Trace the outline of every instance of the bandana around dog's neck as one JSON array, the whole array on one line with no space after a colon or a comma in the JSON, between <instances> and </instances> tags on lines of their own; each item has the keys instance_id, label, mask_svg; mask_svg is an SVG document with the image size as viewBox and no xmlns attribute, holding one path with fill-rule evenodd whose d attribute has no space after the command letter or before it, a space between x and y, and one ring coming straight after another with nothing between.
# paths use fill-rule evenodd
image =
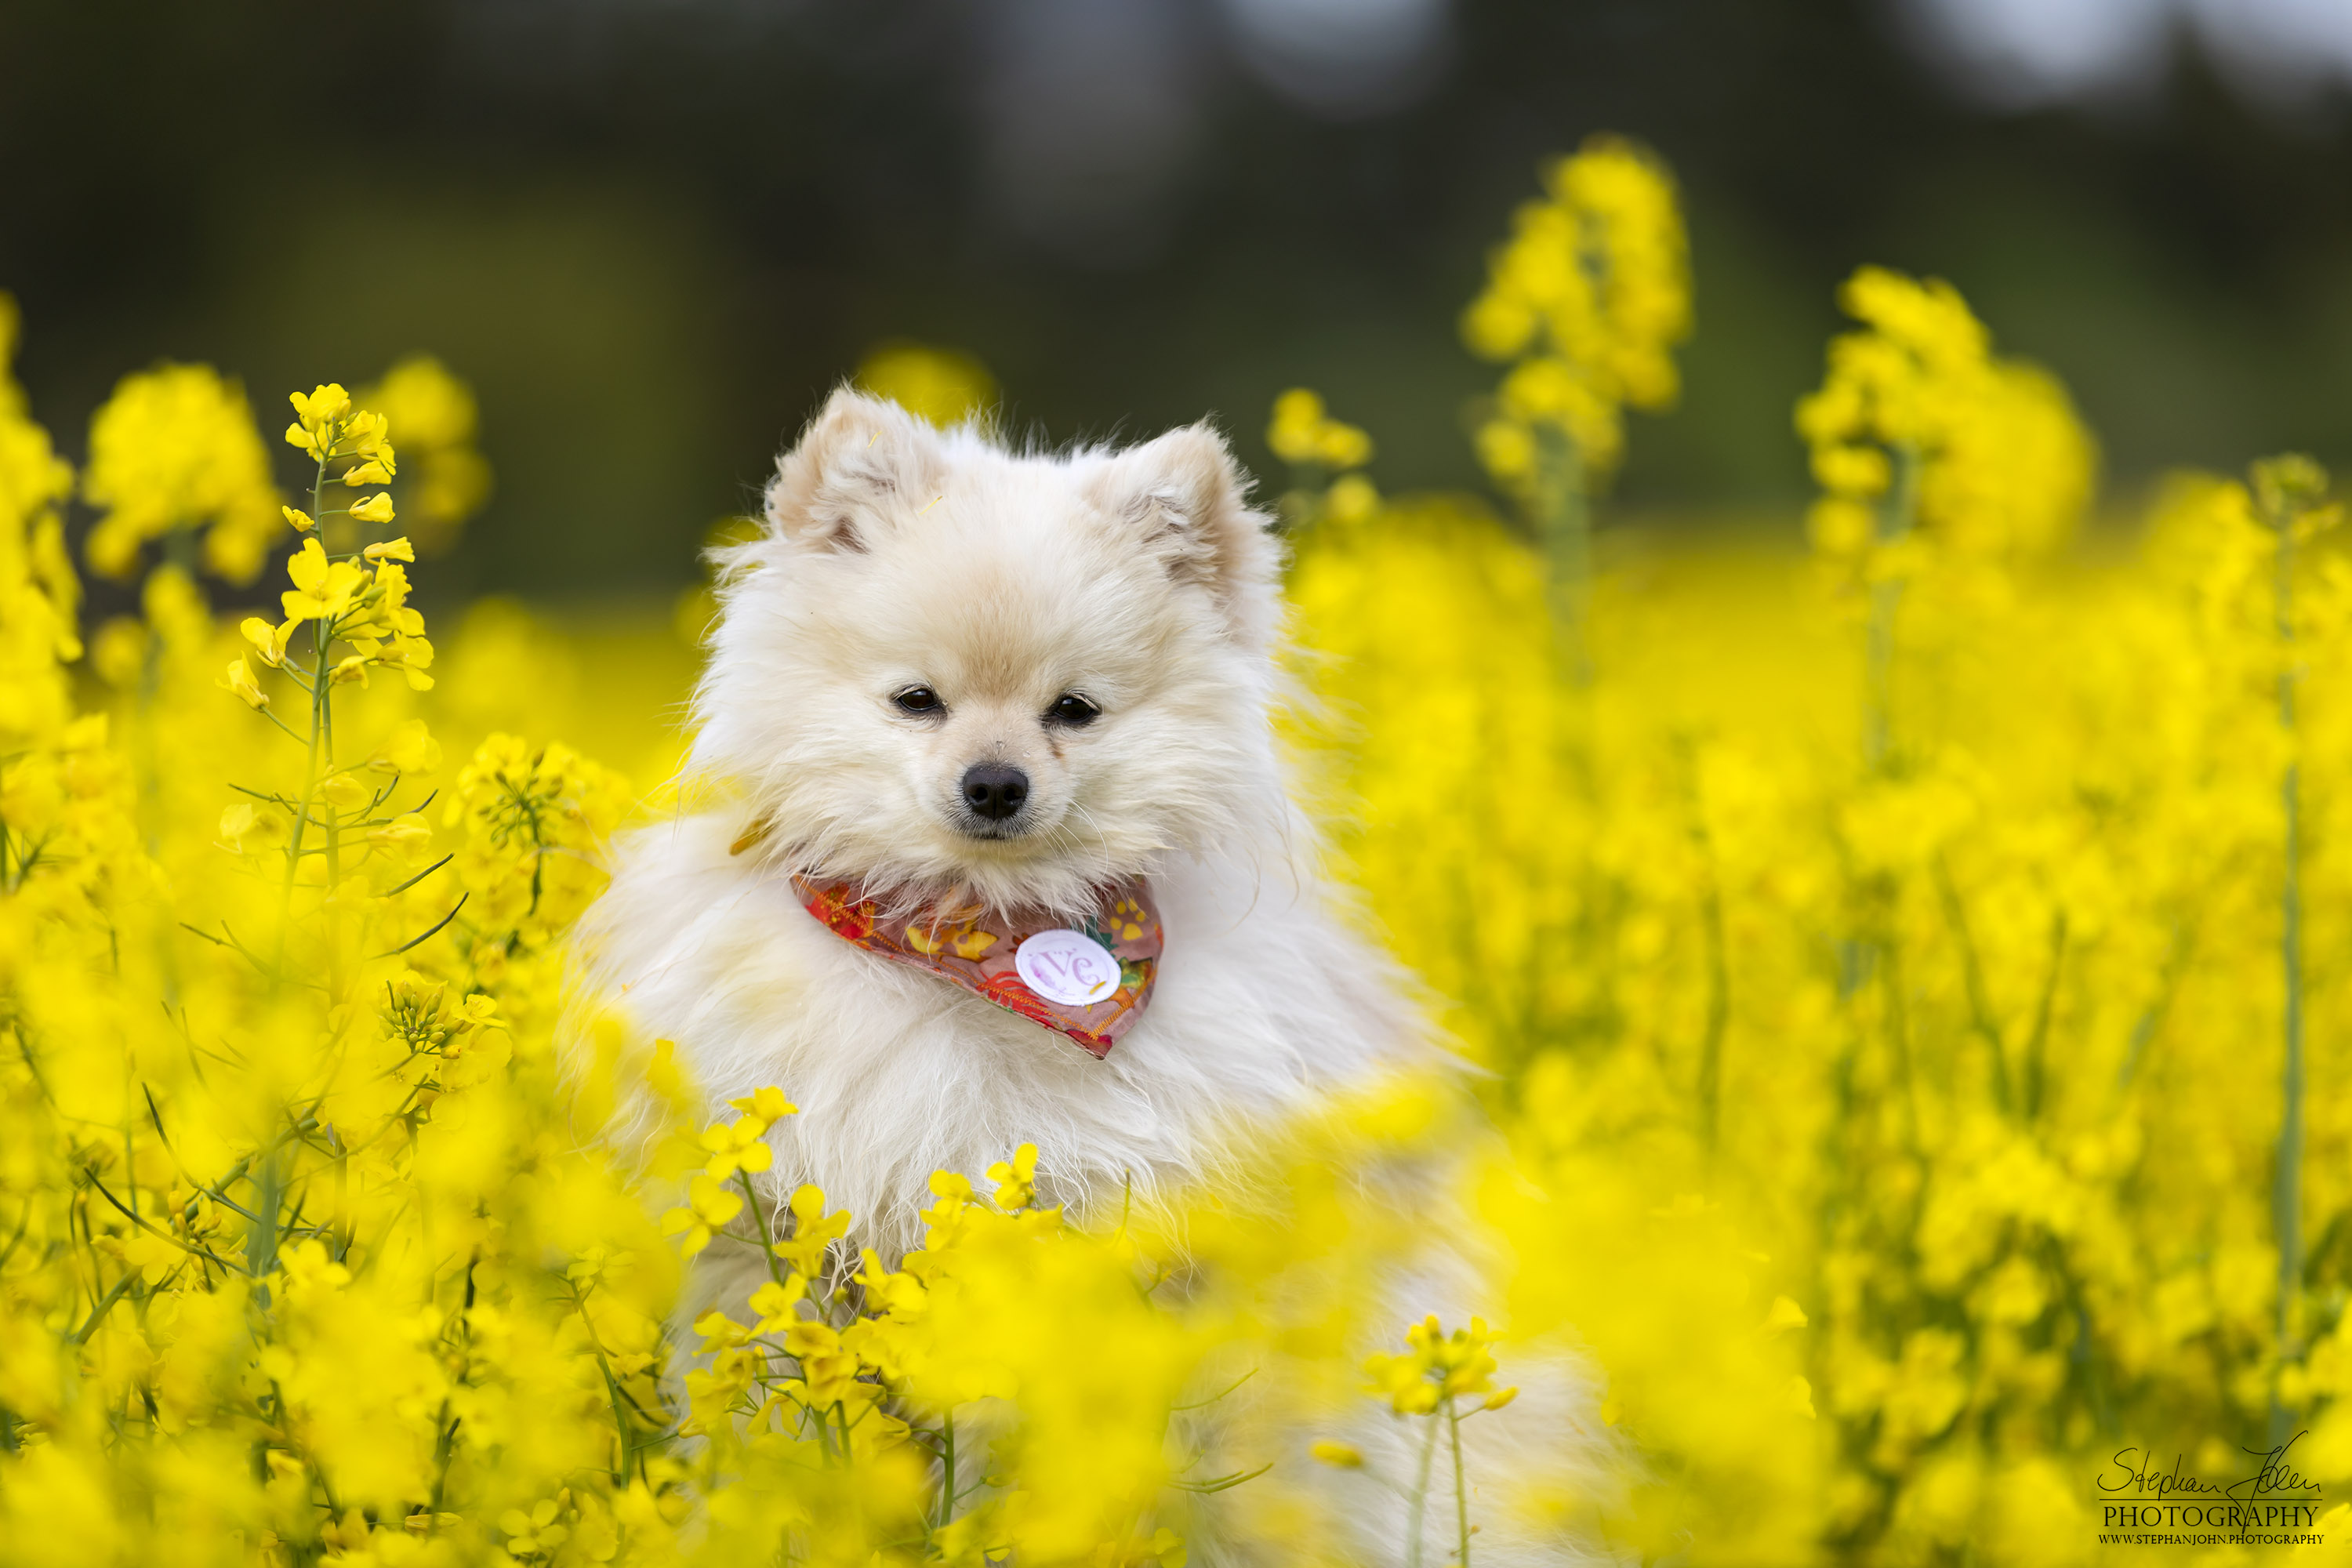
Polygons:
<instances>
[{"instance_id":1,"label":"bandana around dog's neck","mask_svg":"<svg viewBox=\"0 0 2352 1568\"><path fill-rule=\"evenodd\" d=\"M794 873L791 879L809 913L841 938L880 956L925 970L1073 1040L1099 1059L1140 1016L1151 992L1165 938L1146 883L1139 879L1105 888L1082 922L1073 925L1044 913L1000 913L975 903L926 903L906 913L887 913L847 880L822 880Z\"/></svg>"}]
</instances>

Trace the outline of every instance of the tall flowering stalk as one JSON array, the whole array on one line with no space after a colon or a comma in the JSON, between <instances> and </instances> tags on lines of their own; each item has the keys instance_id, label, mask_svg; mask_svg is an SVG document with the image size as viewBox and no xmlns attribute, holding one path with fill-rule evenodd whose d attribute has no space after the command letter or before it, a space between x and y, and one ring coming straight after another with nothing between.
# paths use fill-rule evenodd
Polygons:
<instances>
[{"instance_id":1,"label":"tall flowering stalk","mask_svg":"<svg viewBox=\"0 0 2352 1568\"><path fill-rule=\"evenodd\" d=\"M1589 612L1592 497L1622 459L1624 407L1657 412L1672 406L1680 386L1672 352L1692 329L1686 242L1672 174L1653 153L1626 139L1603 134L1545 170L1545 198L1526 204L1514 216L1512 235L1489 258L1487 284L1462 318L1463 338L1475 353L1510 365L1475 436L1480 458L1496 479L1525 504L1546 553L1553 614L1567 667L1579 681L1589 675L1585 625Z\"/></svg>"},{"instance_id":2,"label":"tall flowering stalk","mask_svg":"<svg viewBox=\"0 0 2352 1568\"><path fill-rule=\"evenodd\" d=\"M1990 334L1950 285L1864 267L1842 289L1841 304L1864 328L1832 340L1823 386L1800 402L1795 417L1823 492L1808 517L1815 552L1839 592L1864 600L1862 753L1864 778L1891 803L1923 770L1921 758L1898 752L1895 710L1899 620L1913 581L1925 577L1947 605L1986 603L1985 584L2064 536L2089 499L2094 449L2061 386L2042 371L1992 355ZM1917 1039L1901 920L1906 859L1869 853L1869 832L1852 828L1851 912L1837 943L1839 995L1852 1003L1875 989L1876 1031L1890 1068L1904 1159L1924 1159ZM2005 1035L1980 1005L1975 1022L2004 1113L2015 1108ZM1932 872L1977 1001L1971 922L1940 861ZM1853 1097L1864 1030L1859 1021L1838 1078ZM2049 973L2054 985L2064 930L2061 908Z\"/></svg>"},{"instance_id":3,"label":"tall flowering stalk","mask_svg":"<svg viewBox=\"0 0 2352 1568\"><path fill-rule=\"evenodd\" d=\"M1436 1447L1441 1434L1446 1439L1450 1455L1455 1521L1455 1563L1468 1568L1474 1531L1469 1519L1467 1481L1461 1441L1461 1422L1483 1411L1503 1409L1517 1396L1517 1388L1496 1389L1492 1381L1496 1366L1486 1321L1474 1318L1467 1327L1446 1332L1435 1314L1408 1328L1403 1353L1373 1355L1366 1363L1370 1393L1385 1400L1397 1416L1423 1418L1426 1423L1407 1500L1405 1561L1409 1568L1420 1568L1424 1552L1423 1522ZM1349 1447L1327 1447L1318 1455L1328 1462L1360 1468L1361 1458Z\"/></svg>"},{"instance_id":4,"label":"tall flowering stalk","mask_svg":"<svg viewBox=\"0 0 2352 1568\"><path fill-rule=\"evenodd\" d=\"M2279 1131L2273 1163L2272 1216L2278 1258L2276 1352L2281 1374L2304 1353L2300 1319L2304 1294L2303 1177L2305 1110L2304 913L2304 841L2301 739L2297 722L2298 656L2294 592L2297 547L2338 519L2336 509L2321 507L2327 487L2326 472L2306 458L2293 456L2271 458L2253 467L2252 489L2258 517L2272 537L2271 627L2276 643L2275 704L2284 754L2279 778L2283 856L2279 897L2283 1047ZM2268 1437L2273 1447L2288 1441L2294 1412L2273 1381Z\"/></svg>"},{"instance_id":5,"label":"tall flowering stalk","mask_svg":"<svg viewBox=\"0 0 2352 1568\"><path fill-rule=\"evenodd\" d=\"M1894 763L1897 620L1908 584L1936 566L1960 582L2044 552L2072 531L2090 500L2096 450L2058 382L2033 365L1993 355L1990 334L1952 286L1865 266L1843 286L1840 303L1864 327L1832 341L1824 384L1800 403L1795 418L1823 493L1809 512L1808 526L1816 552L1840 588L1865 601L1863 752L1865 773L1880 774Z\"/></svg>"},{"instance_id":6,"label":"tall flowering stalk","mask_svg":"<svg viewBox=\"0 0 2352 1568\"><path fill-rule=\"evenodd\" d=\"M281 593L282 623L249 616L240 629L262 664L283 674L306 697L307 726L299 731L277 715L243 655L230 663L220 683L306 747L305 782L299 801L253 790L247 794L289 814L278 952L283 959L286 915L308 855L321 856L323 886L332 889L342 882L346 837L368 833L374 847L423 843L430 834L421 817L383 814L393 789L373 789L335 762L334 693L339 687L366 684L371 668L394 668L415 690L430 689L433 650L420 614L406 604L410 589L404 568L415 556L405 538L362 544L352 537L348 553L330 557L314 536L287 563L292 587ZM307 537L324 517L348 536L394 521L392 497L383 490L331 510L324 505L331 468L337 482L351 488L388 483L396 468L384 417L355 407L341 385L321 385L309 395L291 395L298 417L286 438L315 459L309 512L284 507L285 518ZM411 742L408 756L379 755L375 771L397 778L403 764L438 763L428 739ZM298 629L308 631L309 660L290 659L288 648ZM331 934L329 963L338 975L348 960Z\"/></svg>"}]
</instances>

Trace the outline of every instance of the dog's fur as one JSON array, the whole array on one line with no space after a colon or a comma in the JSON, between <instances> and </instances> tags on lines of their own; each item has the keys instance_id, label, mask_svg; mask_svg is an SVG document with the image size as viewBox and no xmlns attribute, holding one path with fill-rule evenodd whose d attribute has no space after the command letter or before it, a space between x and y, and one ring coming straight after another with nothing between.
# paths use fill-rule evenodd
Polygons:
<instances>
[{"instance_id":1,"label":"dog's fur","mask_svg":"<svg viewBox=\"0 0 2352 1568\"><path fill-rule=\"evenodd\" d=\"M893 1256L914 1243L930 1172L980 1173L1024 1140L1037 1144L1040 1194L1082 1222L1111 1205L1171 1193L1219 1171L1232 1142L1388 1071L1432 1067L1440 1054L1402 975L1354 927L1318 865L1315 832L1290 803L1270 719L1279 693L1279 552L1220 437L1198 425L1129 448L1019 455L974 427L940 433L891 405L843 390L778 465L760 536L723 554L720 616L696 701L691 771L737 792L724 805L642 831L620 849L614 883L584 924L593 988L648 1034L674 1038L714 1102L775 1083L802 1108L773 1129L775 1193L812 1180L860 1218L857 1240ZM1106 880L1148 876L1164 919L1167 947L1149 1009L1106 1058L938 978L879 961L832 934L799 907L790 870L821 872L907 903L960 889L998 905L1083 912ZM964 811L958 781L977 762L1019 765L1032 781L1029 805L1004 837ZM1101 714L1080 729L1044 718L1063 693L1081 693ZM942 711L909 716L893 700L916 685L938 693ZM1581 1386L1569 1378L1547 1424L1570 1419Z\"/></svg>"}]
</instances>

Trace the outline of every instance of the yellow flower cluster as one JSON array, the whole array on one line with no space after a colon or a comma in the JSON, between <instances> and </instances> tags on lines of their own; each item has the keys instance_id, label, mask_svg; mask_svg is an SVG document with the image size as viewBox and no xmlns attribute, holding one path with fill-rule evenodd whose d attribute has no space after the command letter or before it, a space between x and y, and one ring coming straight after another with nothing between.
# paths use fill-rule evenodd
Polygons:
<instances>
[{"instance_id":1,"label":"yellow flower cluster","mask_svg":"<svg viewBox=\"0 0 2352 1568\"><path fill-rule=\"evenodd\" d=\"M270 478L268 459L242 389L205 366L169 364L125 377L92 420L82 496L105 511L89 533L87 547L91 566L105 575L127 579L134 574L142 547L151 540L185 541L203 530L203 563L217 575L239 584L255 578L280 526L279 496ZM174 558L193 566L193 551Z\"/></svg>"},{"instance_id":2,"label":"yellow flower cluster","mask_svg":"<svg viewBox=\"0 0 2352 1568\"><path fill-rule=\"evenodd\" d=\"M403 434L402 507L410 536L420 552L429 556L446 549L464 523L488 501L494 481L491 468L476 447L478 410L471 390L433 356L419 354L397 362L376 384L361 392L358 401L380 413Z\"/></svg>"},{"instance_id":3,"label":"yellow flower cluster","mask_svg":"<svg viewBox=\"0 0 2352 1568\"><path fill-rule=\"evenodd\" d=\"M1825 574L1866 614L1864 757L1873 769L1891 763L1898 640L1909 640L1914 663L1945 637L1979 620L2008 586L2003 565L2049 550L2067 538L2089 504L2095 480L2096 447L2060 383L2038 367L1992 355L1990 334L1950 285L1864 267L1844 284L1841 302L1865 328L1832 341L1824 384L1799 403L1795 420L1824 492L1808 514L1808 530ZM1904 606L1914 581L1929 592Z\"/></svg>"},{"instance_id":4,"label":"yellow flower cluster","mask_svg":"<svg viewBox=\"0 0 2352 1568\"><path fill-rule=\"evenodd\" d=\"M1509 364L1495 396L1475 412L1475 443L1480 460L1497 484L1524 508L1543 551L1552 635L1548 658L1578 685L1593 673L1589 623L1593 498L1623 458L1623 408L1660 410L1672 405L1680 386L1672 352L1692 327L1686 243L1672 174L1654 154L1620 136L1598 135L1546 171L1547 197L1518 209L1510 238L1490 255L1487 284L1464 313L1461 334L1473 353Z\"/></svg>"},{"instance_id":5,"label":"yellow flower cluster","mask_svg":"<svg viewBox=\"0 0 2352 1568\"><path fill-rule=\"evenodd\" d=\"M82 649L75 625L79 591L66 548L58 507L73 491L73 471L54 453L47 432L27 418L23 394L12 377L17 310L11 297L0 293L0 748L12 756L27 743L52 740L69 720L71 710L67 679L58 661L78 659Z\"/></svg>"},{"instance_id":6,"label":"yellow flower cluster","mask_svg":"<svg viewBox=\"0 0 2352 1568\"><path fill-rule=\"evenodd\" d=\"M2059 561L1937 550L1916 557L1904 613L1944 600L1935 637L1863 646L1832 595L1786 595L1792 562L1774 552L1662 552L1639 584L1600 582L1591 620L1601 675L1581 690L1534 679L1549 630L1542 561L1502 525L1458 503L1391 503L1378 529L1309 541L1294 580L1312 681L1359 732L1298 737L1323 786L1357 807L1340 844L1384 929L1455 1007L1449 1021L1502 1079L1522 1174L1482 1199L1522 1271L1509 1300L1514 1339L1545 1323L1572 1326L1608 1376L1608 1416L1673 1479L1637 1498L1628 1537L1713 1561L2097 1561L2095 1484L2126 1447L2202 1476L2241 1479L2278 1442L2329 1497L2352 1476L2351 1255L2352 994L2319 959L2352 923L2352 868L2333 838L2352 807L2352 572L2328 539L2324 475L2297 461L2261 467L2253 484L2183 480L2158 503L2138 552ZM2018 496L2050 483L2045 445L1968 438L1934 458L2002 471L1947 474L1946 498ZM1882 724L1901 740L1857 767L1857 737ZM1381 1387L1428 1398L1398 1363ZM1958 574L2001 592L1944 595ZM1878 658L1893 679L1855 680Z\"/></svg>"},{"instance_id":7,"label":"yellow flower cluster","mask_svg":"<svg viewBox=\"0 0 2352 1568\"><path fill-rule=\"evenodd\" d=\"M1483 1321L1474 1319L1469 1327L1446 1334L1433 1314L1407 1331L1407 1350L1403 1354L1374 1356L1366 1367L1373 1381L1371 1391L1388 1399L1399 1415L1428 1415L1459 1394L1490 1394L1489 1405L1507 1403L1507 1394L1494 1394L1491 1380L1496 1363L1487 1348L1491 1338Z\"/></svg>"},{"instance_id":8,"label":"yellow flower cluster","mask_svg":"<svg viewBox=\"0 0 2352 1568\"><path fill-rule=\"evenodd\" d=\"M1546 197L1524 205L1514 216L1511 237L1490 257L1487 284L1462 318L1463 338L1474 353L1512 365L1477 436L1478 453L1495 477L1515 491L1537 487L1549 447L1580 471L1580 485L1610 473L1622 456L1622 408L1657 410L1672 405L1680 386L1671 352L1692 330L1686 245L1672 175L1654 154L1623 138L1601 134L1545 171Z\"/></svg>"},{"instance_id":9,"label":"yellow flower cluster","mask_svg":"<svg viewBox=\"0 0 2352 1568\"><path fill-rule=\"evenodd\" d=\"M563 1109L545 1026L525 1027L445 933L453 904L422 806L440 749L405 704L429 679L362 693L368 666L418 670L428 656L394 542L331 557L310 538L290 563L283 626L252 616L241 634L215 617L184 572L166 563L148 577L142 621L110 624L92 644L104 688L77 692L61 661L79 653L55 510L70 485L10 386L0 403L0 612L7 616L12 735L0 803L7 872L0 894L0 1213L11 1239L0 1252L0 1556L13 1563L488 1561L512 1547L517 1517L541 1548L567 1539L603 1562L635 1520L667 1540L658 1473L620 1466L614 1402L660 1402L656 1375L675 1268L621 1173L583 1149ZM393 467L385 426L326 387L299 399L294 437L317 461ZM289 723L238 658L228 686L299 743L270 752L259 723L244 733L202 674L241 641L307 699ZM219 432L201 399L171 416L140 395L156 449L189 450Z\"/></svg>"},{"instance_id":10,"label":"yellow flower cluster","mask_svg":"<svg viewBox=\"0 0 2352 1568\"><path fill-rule=\"evenodd\" d=\"M1330 417L1320 395L1307 388L1293 388L1276 398L1266 437L1269 447L1285 461L1297 466L1314 465L1336 471L1358 468L1370 461L1374 448L1365 430Z\"/></svg>"},{"instance_id":11,"label":"yellow flower cluster","mask_svg":"<svg viewBox=\"0 0 2352 1568\"><path fill-rule=\"evenodd\" d=\"M1993 355L1989 333L1955 289L1938 279L1921 283L1880 268L1863 268L1843 286L1840 302L1865 328L1832 340L1824 385L1800 404L1796 422L1824 493L1810 513L1809 528L1817 550L1874 579L1905 574L1919 551L1938 547L1963 556L2002 558L2048 549L2064 539L2088 506L2095 480L2096 448L2059 382L2034 365Z\"/></svg>"},{"instance_id":12,"label":"yellow flower cluster","mask_svg":"<svg viewBox=\"0 0 2352 1568\"><path fill-rule=\"evenodd\" d=\"M887 399L940 426L950 427L987 413L996 404L997 389L993 377L975 357L959 351L894 340L876 346L861 361L853 378L861 389Z\"/></svg>"},{"instance_id":13,"label":"yellow flower cluster","mask_svg":"<svg viewBox=\"0 0 2352 1568\"><path fill-rule=\"evenodd\" d=\"M1343 526L1363 521L1377 513L1381 497L1370 479L1354 471L1371 460L1372 440L1364 429L1330 417L1321 395L1307 388L1292 388L1276 398L1265 439L1276 456L1299 472L1299 486L1282 500L1286 524L1295 531L1326 520Z\"/></svg>"},{"instance_id":14,"label":"yellow flower cluster","mask_svg":"<svg viewBox=\"0 0 2352 1568\"><path fill-rule=\"evenodd\" d=\"M663 1225L697 1252L719 1238L764 1257L766 1277L736 1312L710 1311L695 1323L702 1359L685 1377L689 1410L681 1430L705 1440L715 1512L739 1527L762 1516L761 1534L826 1525L835 1538L812 1541L821 1561L861 1562L881 1540L929 1540L933 1561L978 1564L1013 1553L1044 1562L1181 1564L1181 1537L1152 1521L1155 1497L1169 1476L1160 1435L1196 1355L1193 1332L1136 1289L1133 1243L1069 1232L1056 1211L1034 1208L1020 1171L1034 1172L1034 1146L997 1167L1004 1184L993 1201L977 1196L966 1177L935 1175L924 1245L890 1268L873 1251L844 1253L850 1215L829 1210L822 1190L803 1184L772 1222L751 1173L764 1169L769 1113L795 1113L778 1089L733 1102L745 1115L708 1130L698 1147L712 1155ZM856 1479L850 1495L831 1501L778 1479L834 1469ZM1052 1325L1084 1326L1093 1348L1083 1366L1066 1356ZM857 1526L812 1511L853 1500L865 1516ZM757 1235L727 1226L748 1211Z\"/></svg>"},{"instance_id":15,"label":"yellow flower cluster","mask_svg":"<svg viewBox=\"0 0 2352 1568\"><path fill-rule=\"evenodd\" d=\"M47 434L27 417L23 393L10 374L16 320L13 300L0 294L0 987L36 958L26 942L44 920L91 920L110 873L122 864L135 833L125 811L126 779L119 756L109 749L105 717L79 712L67 664L82 654L75 620L79 591L64 542L58 509L73 490L73 473L55 454Z\"/></svg>"},{"instance_id":16,"label":"yellow flower cluster","mask_svg":"<svg viewBox=\"0 0 2352 1568\"><path fill-rule=\"evenodd\" d=\"M455 868L467 897L453 928L467 949L477 984L501 988L538 1017L554 1007L563 957L553 940L577 918L604 885L600 847L620 824L634 799L625 780L555 742L534 746L509 733L488 736L454 781L444 811L444 826L464 832Z\"/></svg>"}]
</instances>

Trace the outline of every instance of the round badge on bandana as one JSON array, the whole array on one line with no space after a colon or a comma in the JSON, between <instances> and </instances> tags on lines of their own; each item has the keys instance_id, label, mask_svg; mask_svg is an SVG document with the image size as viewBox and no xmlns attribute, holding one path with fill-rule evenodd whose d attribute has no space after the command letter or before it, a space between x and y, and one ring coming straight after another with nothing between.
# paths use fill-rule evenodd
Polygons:
<instances>
[{"instance_id":1,"label":"round badge on bandana","mask_svg":"<svg viewBox=\"0 0 2352 1568\"><path fill-rule=\"evenodd\" d=\"M1021 943L1014 956L1020 978L1040 995L1064 1005L1085 1005L1102 1001L1116 992L1120 982L1120 965L1113 954L1086 934L1066 928L1037 931Z\"/></svg>"}]
</instances>

